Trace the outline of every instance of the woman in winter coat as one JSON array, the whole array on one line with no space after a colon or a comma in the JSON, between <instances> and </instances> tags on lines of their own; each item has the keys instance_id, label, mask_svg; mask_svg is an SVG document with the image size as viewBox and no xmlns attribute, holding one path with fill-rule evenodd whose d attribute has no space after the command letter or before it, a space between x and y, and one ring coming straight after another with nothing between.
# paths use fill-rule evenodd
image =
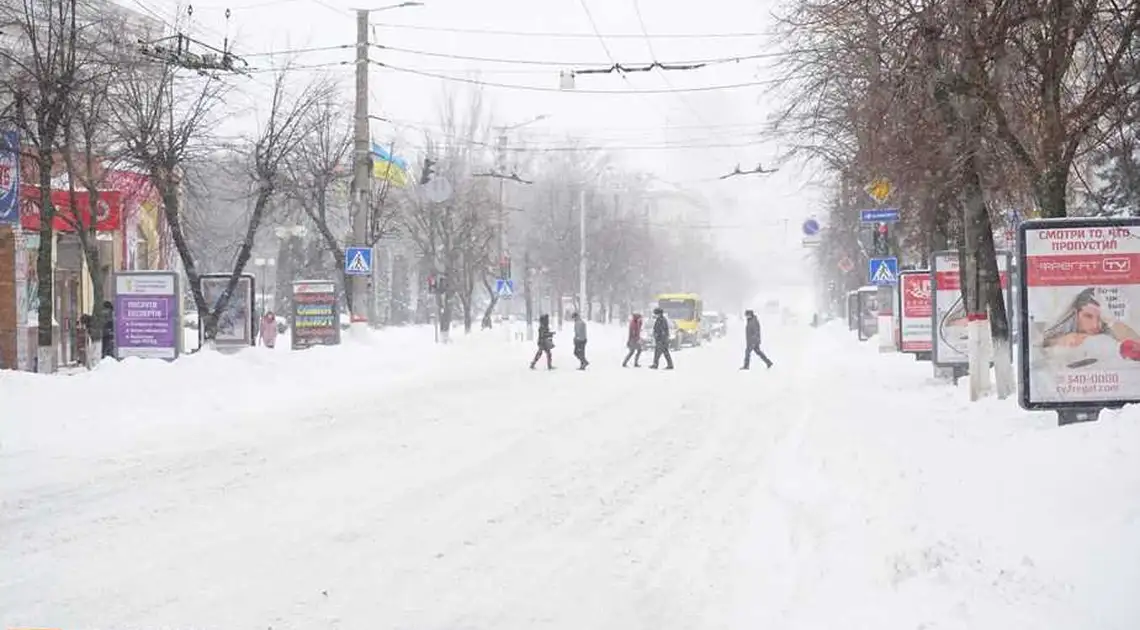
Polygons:
<instances>
[{"instance_id":1,"label":"woman in winter coat","mask_svg":"<svg viewBox=\"0 0 1140 630\"><path fill-rule=\"evenodd\" d=\"M628 352L622 364L623 367L627 367L631 357L634 361L634 367L640 367L639 362L642 349L641 333L642 327L642 316L638 313L633 313L629 324L627 344Z\"/></svg>"},{"instance_id":2,"label":"woman in winter coat","mask_svg":"<svg viewBox=\"0 0 1140 630\"><path fill-rule=\"evenodd\" d=\"M275 341L278 334L275 315L272 311L268 311L261 319L260 326L260 337L262 342L267 348L272 349L275 347Z\"/></svg>"},{"instance_id":3,"label":"woman in winter coat","mask_svg":"<svg viewBox=\"0 0 1140 630\"><path fill-rule=\"evenodd\" d=\"M539 319L539 326L537 344L537 350L531 363L529 368L534 369L540 358L545 353L548 369L552 369L552 358L551 351L554 346L553 341L554 334L550 327L549 314L542 314Z\"/></svg>"}]
</instances>

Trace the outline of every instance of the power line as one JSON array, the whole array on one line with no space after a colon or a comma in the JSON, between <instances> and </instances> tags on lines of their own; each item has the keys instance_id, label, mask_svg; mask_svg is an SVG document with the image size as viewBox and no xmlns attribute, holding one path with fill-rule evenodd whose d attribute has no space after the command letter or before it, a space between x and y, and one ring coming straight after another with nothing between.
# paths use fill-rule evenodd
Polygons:
<instances>
[{"instance_id":1,"label":"power line","mask_svg":"<svg viewBox=\"0 0 1140 630\"><path fill-rule=\"evenodd\" d=\"M612 64L616 65L617 63L608 46L600 33L596 23L586 1L587 0L578 0L585 13L590 24L592 30L602 47L606 55L610 60Z\"/></svg>"},{"instance_id":2,"label":"power line","mask_svg":"<svg viewBox=\"0 0 1140 630\"><path fill-rule=\"evenodd\" d=\"M279 51L275 51L254 53L249 53L242 56L246 57L261 57L265 56L269 57L308 53L350 49L355 47L351 44L343 44L341 45L316 47L293 49L288 49Z\"/></svg>"},{"instance_id":3,"label":"power line","mask_svg":"<svg viewBox=\"0 0 1140 630\"><path fill-rule=\"evenodd\" d=\"M414 55L477 62L558 67L588 66L604 68L611 68L618 65L627 66L651 65L642 63L632 64L617 64L611 56L609 63L589 61L585 62L543 59L526 59L477 56L412 49L382 44L370 44L377 49ZM653 59L659 66L705 66L787 56L792 52L755 53L735 56L727 56L705 59L665 62L657 62L655 54Z\"/></svg>"},{"instance_id":4,"label":"power line","mask_svg":"<svg viewBox=\"0 0 1140 630\"><path fill-rule=\"evenodd\" d=\"M773 80L757 81L718 85L686 88L635 90L600 90L578 89L566 90L559 88L552 88L530 85L524 85L482 81L468 78L451 76L419 70L394 66L373 60L370 63L389 70L443 80L483 86L526 91L610 95L668 94L679 93L723 91L770 85L779 81Z\"/></svg>"},{"instance_id":5,"label":"power line","mask_svg":"<svg viewBox=\"0 0 1140 630\"><path fill-rule=\"evenodd\" d=\"M386 23L373 23L373 25L386 28L441 32L524 37L587 39L593 39L599 37L599 33L579 33L520 31L430 26ZM661 34L652 35L653 39L727 39L765 37L766 34L757 32L696 33ZM645 35L637 34L617 33L603 35L608 39L641 39Z\"/></svg>"}]
</instances>

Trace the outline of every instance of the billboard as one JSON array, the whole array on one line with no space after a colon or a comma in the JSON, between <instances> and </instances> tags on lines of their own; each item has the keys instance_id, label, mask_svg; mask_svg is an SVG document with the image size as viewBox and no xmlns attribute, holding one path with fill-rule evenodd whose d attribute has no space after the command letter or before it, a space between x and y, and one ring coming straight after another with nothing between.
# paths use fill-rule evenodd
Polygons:
<instances>
[{"instance_id":1,"label":"billboard","mask_svg":"<svg viewBox=\"0 0 1140 630\"><path fill-rule=\"evenodd\" d=\"M292 312L290 317L291 337L291 348L295 350L321 345L336 345L340 343L338 293L336 284L331 281L298 281L293 283Z\"/></svg>"},{"instance_id":2,"label":"billboard","mask_svg":"<svg viewBox=\"0 0 1140 630\"><path fill-rule=\"evenodd\" d=\"M898 293L899 310L898 317L900 352L918 354L931 352L933 343L932 326L932 299L930 270L902 271L899 276Z\"/></svg>"},{"instance_id":3,"label":"billboard","mask_svg":"<svg viewBox=\"0 0 1140 630\"><path fill-rule=\"evenodd\" d=\"M952 250L932 251L931 293L932 297L931 321L933 337L932 350L933 363L938 367L968 366L968 315L963 299L959 257L959 252ZM1012 302L1011 295L1010 269L1012 253L999 250L996 254L1001 286L1005 289L1004 294L1006 310L1010 310Z\"/></svg>"},{"instance_id":4,"label":"billboard","mask_svg":"<svg viewBox=\"0 0 1140 630\"><path fill-rule=\"evenodd\" d=\"M1114 219L1053 219L1025 221L1018 230L1018 250L1021 262L1019 301L1021 338L1020 403L1028 409L1111 406L1140 401L1140 265L1140 218Z\"/></svg>"},{"instance_id":5,"label":"billboard","mask_svg":"<svg viewBox=\"0 0 1140 630\"><path fill-rule=\"evenodd\" d=\"M129 357L154 358L170 360L177 358L181 350L181 300L177 273L158 271L133 271L114 273L114 307L115 355L118 359Z\"/></svg>"},{"instance_id":6,"label":"billboard","mask_svg":"<svg viewBox=\"0 0 1140 630\"><path fill-rule=\"evenodd\" d=\"M19 193L20 189L20 148L18 131L2 131L0 135L0 224L15 225L19 223L20 215Z\"/></svg>"},{"instance_id":7,"label":"billboard","mask_svg":"<svg viewBox=\"0 0 1140 630\"><path fill-rule=\"evenodd\" d=\"M86 229L92 227L89 193L84 189L78 189L74 192L75 208L72 207L72 193L68 190L52 190L49 196L55 211L52 223L54 231L72 232L79 228ZM122 204L122 194L116 190L100 190L98 194L94 227L97 231L108 232L117 231L121 227ZM39 186L28 184L21 187L20 222L24 229L35 231L40 230L41 202L41 190Z\"/></svg>"},{"instance_id":8,"label":"billboard","mask_svg":"<svg viewBox=\"0 0 1140 630\"><path fill-rule=\"evenodd\" d=\"M857 292L857 313L858 339L862 341L869 339L878 332L879 323L878 319L879 311L879 288L874 286L862 287Z\"/></svg>"},{"instance_id":9,"label":"billboard","mask_svg":"<svg viewBox=\"0 0 1140 630\"><path fill-rule=\"evenodd\" d=\"M235 349L256 344L258 317L254 307L255 282L252 274L243 274L238 279L237 285L224 310L219 314L215 339L215 347L219 349ZM231 274L224 273L204 274L200 277L201 288L207 307L212 311L231 280ZM199 325L199 337L200 343L204 338L204 323L200 318Z\"/></svg>"}]
</instances>

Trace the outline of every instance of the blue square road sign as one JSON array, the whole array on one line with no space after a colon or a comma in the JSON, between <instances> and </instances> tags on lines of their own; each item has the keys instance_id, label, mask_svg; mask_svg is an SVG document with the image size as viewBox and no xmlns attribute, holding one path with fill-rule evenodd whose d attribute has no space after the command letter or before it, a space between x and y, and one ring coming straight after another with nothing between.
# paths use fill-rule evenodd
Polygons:
<instances>
[{"instance_id":1,"label":"blue square road sign","mask_svg":"<svg viewBox=\"0 0 1140 630\"><path fill-rule=\"evenodd\" d=\"M895 286L898 281L898 261L897 257L887 257L883 258L870 258L868 270L870 284L876 286Z\"/></svg>"},{"instance_id":2,"label":"blue square road sign","mask_svg":"<svg viewBox=\"0 0 1140 630\"><path fill-rule=\"evenodd\" d=\"M372 249L367 247L347 247L345 250L344 270L347 275L358 276L367 276L372 274Z\"/></svg>"}]
</instances>

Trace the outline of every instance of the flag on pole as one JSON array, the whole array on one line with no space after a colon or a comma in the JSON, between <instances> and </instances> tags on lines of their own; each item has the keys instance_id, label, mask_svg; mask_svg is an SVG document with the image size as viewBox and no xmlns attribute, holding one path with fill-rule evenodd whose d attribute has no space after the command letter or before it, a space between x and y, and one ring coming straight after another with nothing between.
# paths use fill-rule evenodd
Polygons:
<instances>
[{"instance_id":1,"label":"flag on pole","mask_svg":"<svg viewBox=\"0 0 1140 630\"><path fill-rule=\"evenodd\" d=\"M397 187L406 187L408 180L408 164L402 159L395 156L388 150L376 142L372 142L371 152L373 161L373 177L380 180L385 180Z\"/></svg>"}]
</instances>

